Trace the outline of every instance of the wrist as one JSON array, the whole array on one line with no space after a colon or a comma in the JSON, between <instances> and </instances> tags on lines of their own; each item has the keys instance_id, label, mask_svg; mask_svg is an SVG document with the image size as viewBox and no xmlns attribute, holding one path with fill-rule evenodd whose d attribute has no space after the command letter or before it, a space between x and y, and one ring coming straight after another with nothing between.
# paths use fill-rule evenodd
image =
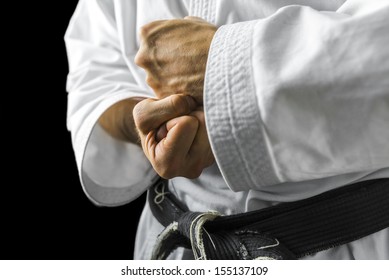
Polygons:
<instances>
[{"instance_id":1,"label":"wrist","mask_svg":"<svg viewBox=\"0 0 389 280\"><path fill-rule=\"evenodd\" d=\"M118 102L106 110L99 119L99 123L102 128L109 134L116 139L123 141L132 143L139 144L139 136L135 126L132 113L133 109L137 103L144 99L142 98L130 98Z\"/></svg>"}]
</instances>

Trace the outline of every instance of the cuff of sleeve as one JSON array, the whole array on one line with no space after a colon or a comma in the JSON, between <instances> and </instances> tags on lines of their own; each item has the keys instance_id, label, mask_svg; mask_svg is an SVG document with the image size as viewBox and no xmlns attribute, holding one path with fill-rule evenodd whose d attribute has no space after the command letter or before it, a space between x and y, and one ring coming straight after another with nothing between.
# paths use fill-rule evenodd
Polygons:
<instances>
[{"instance_id":1,"label":"cuff of sleeve","mask_svg":"<svg viewBox=\"0 0 389 280\"><path fill-rule=\"evenodd\" d=\"M157 177L155 172L144 156L142 150L134 144L122 142L113 138L104 131L97 123L98 119L104 111L114 104L123 100L134 96L127 93L120 93L101 102L95 109L90 112L81 113L77 116L73 116L72 119L77 118L85 120L75 123L82 123L80 127L73 132L73 145L75 152L78 169L83 189L88 198L95 204L101 206L119 206L130 202L140 196L153 182Z\"/></svg>"},{"instance_id":2,"label":"cuff of sleeve","mask_svg":"<svg viewBox=\"0 0 389 280\"><path fill-rule=\"evenodd\" d=\"M219 28L213 39L210 49L207 66L204 89L204 108L208 133L212 149L221 172L231 190L236 191L241 191L253 189L258 189L263 186L279 183L269 155L267 149L263 125L260 114L252 77L252 60L251 53L253 28L257 21L249 21L223 26Z\"/></svg>"}]
</instances>

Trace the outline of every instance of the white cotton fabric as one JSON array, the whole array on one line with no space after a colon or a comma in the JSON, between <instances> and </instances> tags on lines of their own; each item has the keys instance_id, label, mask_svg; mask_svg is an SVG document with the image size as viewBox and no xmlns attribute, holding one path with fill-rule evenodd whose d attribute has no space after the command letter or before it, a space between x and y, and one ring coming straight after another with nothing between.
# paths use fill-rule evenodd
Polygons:
<instances>
[{"instance_id":1,"label":"white cotton fabric","mask_svg":"<svg viewBox=\"0 0 389 280\"><path fill-rule=\"evenodd\" d=\"M130 202L143 193L157 177L139 147L113 139L98 126L97 120L105 110L118 101L133 97L153 97L153 92L145 82L145 72L134 65L134 57L139 47L137 32L141 26L154 20L180 18L189 15L201 17L219 27L211 46L207 66L204 97L204 107L209 137L217 163L206 169L198 179L192 180L180 177L170 180L169 189L194 211L216 210L226 215L259 209L283 202L299 200L351 183L368 179L389 177L389 42L387 19L389 15L388 1L336 0L329 1L311 0L249 0L241 1L215 0L159 1L81 0L71 20L65 36L70 68L67 87L69 93L68 122L82 185L89 198L98 205L115 206ZM389 259L389 230L385 229L365 238L310 256L305 259ZM146 204L139 224L135 252L136 259L149 259L157 235L162 231L162 227L152 216ZM180 249L170 256L174 259L187 258L188 252Z\"/></svg>"}]
</instances>

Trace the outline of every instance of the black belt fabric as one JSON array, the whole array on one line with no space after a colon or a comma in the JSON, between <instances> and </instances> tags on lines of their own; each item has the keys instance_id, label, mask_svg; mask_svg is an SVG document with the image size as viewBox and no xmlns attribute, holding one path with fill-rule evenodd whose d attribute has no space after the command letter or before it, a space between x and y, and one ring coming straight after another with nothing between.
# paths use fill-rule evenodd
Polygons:
<instances>
[{"instance_id":1,"label":"black belt fabric","mask_svg":"<svg viewBox=\"0 0 389 280\"><path fill-rule=\"evenodd\" d=\"M167 191L167 180L160 179L148 193L149 204L153 214L161 224L168 228L160 236L153 255L154 258L165 259L176 247L192 248L195 258L200 259L295 259L353 241L383 229L389 227L389 178L360 182L329 191L313 197L299 201L280 204L272 207L240 214L225 216L218 215L214 213L205 213L191 212Z\"/></svg>"}]
</instances>

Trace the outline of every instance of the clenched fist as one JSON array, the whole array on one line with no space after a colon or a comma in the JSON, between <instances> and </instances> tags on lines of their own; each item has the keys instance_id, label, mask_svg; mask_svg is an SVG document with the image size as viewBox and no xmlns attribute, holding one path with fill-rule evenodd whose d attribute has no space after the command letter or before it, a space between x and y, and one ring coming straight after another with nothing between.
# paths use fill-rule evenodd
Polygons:
<instances>
[{"instance_id":1,"label":"clenched fist","mask_svg":"<svg viewBox=\"0 0 389 280\"><path fill-rule=\"evenodd\" d=\"M146 82L154 91L158 98L163 98L170 95L180 93L189 95L193 97L199 105L203 105L203 88L206 65L209 49L212 39L217 29L217 27L199 18L193 17L187 17L183 19L164 20L152 22L142 27L140 31L140 48L135 58L135 63L139 66L146 70L147 74Z\"/></svg>"},{"instance_id":2,"label":"clenched fist","mask_svg":"<svg viewBox=\"0 0 389 280\"><path fill-rule=\"evenodd\" d=\"M178 176L186 177L191 179L196 178L202 173L203 169L214 163L214 157L209 143L205 125L204 112L196 109L197 105L193 98L187 95L177 94L159 100L153 99L146 99L138 103L134 108L133 113L134 121L140 137L143 151L157 173L162 177L168 179Z\"/></svg>"}]
</instances>

